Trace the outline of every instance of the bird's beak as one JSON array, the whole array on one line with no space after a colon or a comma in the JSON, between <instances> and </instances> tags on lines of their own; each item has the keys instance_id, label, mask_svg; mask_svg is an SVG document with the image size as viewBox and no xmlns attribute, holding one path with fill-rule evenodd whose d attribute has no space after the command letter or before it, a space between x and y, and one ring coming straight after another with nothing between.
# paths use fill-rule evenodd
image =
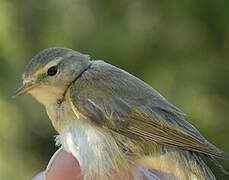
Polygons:
<instances>
[{"instance_id":1,"label":"bird's beak","mask_svg":"<svg viewBox=\"0 0 229 180\"><path fill-rule=\"evenodd\" d=\"M25 94L31 90L38 86L38 84L36 83L31 83L29 82L24 84L19 88L17 89L13 97L14 98L16 98L17 97Z\"/></svg>"}]
</instances>

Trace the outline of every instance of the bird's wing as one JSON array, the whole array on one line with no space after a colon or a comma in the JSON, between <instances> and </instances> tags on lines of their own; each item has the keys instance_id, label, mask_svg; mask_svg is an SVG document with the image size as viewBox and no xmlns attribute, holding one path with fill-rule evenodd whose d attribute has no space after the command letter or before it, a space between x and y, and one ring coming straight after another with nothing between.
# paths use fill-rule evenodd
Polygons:
<instances>
[{"instance_id":1,"label":"bird's wing","mask_svg":"<svg viewBox=\"0 0 229 180\"><path fill-rule=\"evenodd\" d=\"M212 155L218 157L228 158L228 154L222 151L210 143L190 124L185 120L184 115L180 110L171 104L156 91L148 85L139 79L120 69L108 64L102 62L98 62L93 64L89 70L83 74L81 78L76 81L70 88L70 96L74 110L79 112L98 125L105 127L124 135L135 138L143 138L149 141L170 146L176 146L185 149L202 153L208 155Z\"/></svg>"}]
</instances>

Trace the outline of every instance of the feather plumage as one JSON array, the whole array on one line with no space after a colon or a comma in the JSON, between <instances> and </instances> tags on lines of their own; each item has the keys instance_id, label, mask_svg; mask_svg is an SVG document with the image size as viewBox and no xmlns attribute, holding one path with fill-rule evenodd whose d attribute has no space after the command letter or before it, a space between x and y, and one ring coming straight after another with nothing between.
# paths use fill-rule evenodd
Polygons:
<instances>
[{"instance_id":1,"label":"feather plumage","mask_svg":"<svg viewBox=\"0 0 229 180\"><path fill-rule=\"evenodd\" d=\"M223 158L228 158L228 154L224 152L206 140L199 132L199 131L185 120L185 116L183 112L171 104L154 89L139 79L120 69L101 61L94 61L88 71L83 74L81 78L76 81L70 89L70 98L75 109L90 120L99 127L104 127L112 131L123 135L131 139L138 140L145 140L150 143L154 143L167 146L178 147L184 150L194 152L195 158L199 152L208 156L213 156ZM211 174L210 171L202 161L196 158L195 162L200 164L203 169L205 168L205 174Z\"/></svg>"}]
</instances>

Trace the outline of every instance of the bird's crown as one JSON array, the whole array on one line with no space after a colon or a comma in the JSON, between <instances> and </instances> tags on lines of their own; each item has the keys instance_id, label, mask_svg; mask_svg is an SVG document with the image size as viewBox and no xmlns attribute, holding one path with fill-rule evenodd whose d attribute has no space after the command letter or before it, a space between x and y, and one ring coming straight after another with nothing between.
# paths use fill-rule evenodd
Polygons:
<instances>
[{"instance_id":1,"label":"bird's crown","mask_svg":"<svg viewBox=\"0 0 229 180\"><path fill-rule=\"evenodd\" d=\"M54 47L52 48L48 48L43 50L38 53L32 58L30 62L26 67L24 72L23 77L27 77L29 76L50 62L56 59L60 59L63 58L68 55L70 56L72 55L83 56L87 56L78 52L68 48L58 47Z\"/></svg>"}]
</instances>

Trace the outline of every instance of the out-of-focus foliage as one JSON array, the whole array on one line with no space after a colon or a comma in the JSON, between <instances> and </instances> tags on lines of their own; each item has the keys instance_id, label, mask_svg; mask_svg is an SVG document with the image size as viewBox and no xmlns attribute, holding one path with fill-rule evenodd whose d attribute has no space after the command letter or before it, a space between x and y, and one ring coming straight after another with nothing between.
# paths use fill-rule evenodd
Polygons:
<instances>
[{"instance_id":1,"label":"out-of-focus foliage","mask_svg":"<svg viewBox=\"0 0 229 180\"><path fill-rule=\"evenodd\" d=\"M102 59L124 69L146 81L165 96L169 100L186 112L190 121L212 142L224 150L229 151L229 22L229 1L223 0L216 1L210 0L189 0L179 1L163 0L159 1L151 0L118 0L114 1L102 0L98 1L90 0L0 0L0 144L0 179L8 180L19 179L29 179L39 171L45 168L48 160L56 149L53 140L56 133L53 129L43 107L28 96L12 100L11 96L16 88L20 85L23 68L30 58L41 49L53 46L60 46L69 47L84 53L90 54L92 58ZM229 179L214 167L213 170L219 179ZM229 171L229 162L221 161L225 168Z\"/></svg>"}]
</instances>

